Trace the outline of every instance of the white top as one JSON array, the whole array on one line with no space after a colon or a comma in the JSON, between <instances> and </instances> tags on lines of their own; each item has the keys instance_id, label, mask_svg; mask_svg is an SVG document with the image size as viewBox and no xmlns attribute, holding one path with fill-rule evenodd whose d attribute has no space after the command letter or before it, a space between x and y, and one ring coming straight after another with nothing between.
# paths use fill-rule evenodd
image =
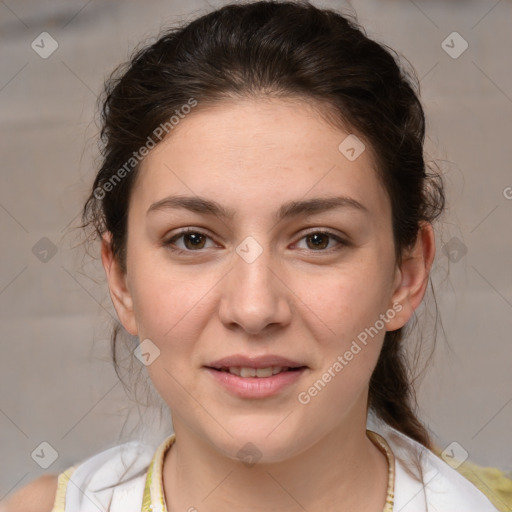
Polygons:
<instances>
[{"instance_id":1,"label":"white top","mask_svg":"<svg viewBox=\"0 0 512 512\"><path fill-rule=\"evenodd\" d=\"M367 428L381 435L387 442L395 457L395 467L394 512L493 512L497 511L485 495L463 476L440 458L417 442L376 418L371 412L368 417ZM132 441L98 453L66 472L71 473L70 482L59 477L59 489L53 512L141 512L143 495L149 495L149 491L144 492L150 463L155 457L155 449L150 445L136 441ZM153 512L164 512L155 500L147 509ZM158 448L159 460L163 461L163 450L168 444L168 438ZM161 487L161 470L156 470L155 474L159 481L150 483L156 488ZM419 458L423 474L423 484L420 479L418 469L413 461ZM59 491L65 498L65 506L59 503Z\"/></svg>"},{"instance_id":2,"label":"white top","mask_svg":"<svg viewBox=\"0 0 512 512\"><path fill-rule=\"evenodd\" d=\"M393 512L496 512L497 510L487 497L469 481L443 460L419 443L378 419L373 415L369 415L367 424L369 429L378 432L388 443L395 456L395 496ZM423 474L423 482L413 477L419 478L419 472L414 462L419 457Z\"/></svg>"}]
</instances>

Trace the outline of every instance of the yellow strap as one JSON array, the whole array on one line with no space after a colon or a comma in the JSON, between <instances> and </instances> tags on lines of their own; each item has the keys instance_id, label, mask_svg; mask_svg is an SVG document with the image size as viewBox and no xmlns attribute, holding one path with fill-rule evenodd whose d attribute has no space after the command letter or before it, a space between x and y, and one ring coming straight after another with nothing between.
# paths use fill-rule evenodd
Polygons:
<instances>
[{"instance_id":1,"label":"yellow strap","mask_svg":"<svg viewBox=\"0 0 512 512\"><path fill-rule=\"evenodd\" d=\"M58 485L55 500L51 512L65 512L65 503L67 486L70 478L78 466L78 464L67 469L63 472L59 474L58 479Z\"/></svg>"},{"instance_id":2,"label":"yellow strap","mask_svg":"<svg viewBox=\"0 0 512 512\"><path fill-rule=\"evenodd\" d=\"M164 458L167 451L175 441L175 434L172 434L163 441L158 448L153 458L149 467L146 479L142 504L142 512L167 512L164 496L162 474Z\"/></svg>"},{"instance_id":3,"label":"yellow strap","mask_svg":"<svg viewBox=\"0 0 512 512\"><path fill-rule=\"evenodd\" d=\"M150 487L153 479L153 475L154 459L153 459L150 465L146 479L143 497L142 506L142 512L153 512L153 511Z\"/></svg>"},{"instance_id":4,"label":"yellow strap","mask_svg":"<svg viewBox=\"0 0 512 512\"><path fill-rule=\"evenodd\" d=\"M388 462L388 483L386 500L383 512L393 512L394 504L395 480L395 456L386 440L379 434L368 429L366 431L369 438L383 453L386 457Z\"/></svg>"},{"instance_id":5,"label":"yellow strap","mask_svg":"<svg viewBox=\"0 0 512 512\"><path fill-rule=\"evenodd\" d=\"M167 512L163 491L162 474L163 464L166 452L175 441L175 434L172 434L161 443L152 460L148 470L143 497L142 508L142 512ZM394 493L395 467L395 460L393 452L384 438L375 432L367 430L368 437L383 451L388 461L388 489L386 503L383 512L389 512L393 511Z\"/></svg>"}]
</instances>

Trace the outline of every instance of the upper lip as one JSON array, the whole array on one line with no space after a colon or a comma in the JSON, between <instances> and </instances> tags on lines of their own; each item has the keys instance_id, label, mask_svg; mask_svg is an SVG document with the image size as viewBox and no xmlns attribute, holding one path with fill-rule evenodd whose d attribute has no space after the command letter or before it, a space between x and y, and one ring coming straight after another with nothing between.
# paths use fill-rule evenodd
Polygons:
<instances>
[{"instance_id":1,"label":"upper lip","mask_svg":"<svg viewBox=\"0 0 512 512\"><path fill-rule=\"evenodd\" d=\"M283 357L275 355L267 355L255 357L240 355L232 355L219 359L208 364L207 367L220 369L221 368L237 367L260 368L265 368L275 366L294 368L298 367L307 366L293 360Z\"/></svg>"}]
</instances>

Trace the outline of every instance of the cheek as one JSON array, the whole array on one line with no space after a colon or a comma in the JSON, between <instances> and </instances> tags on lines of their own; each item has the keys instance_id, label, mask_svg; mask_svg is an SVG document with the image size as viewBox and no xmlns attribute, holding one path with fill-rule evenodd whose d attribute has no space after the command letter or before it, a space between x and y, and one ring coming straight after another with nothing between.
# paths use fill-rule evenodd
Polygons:
<instances>
[{"instance_id":1,"label":"cheek","mask_svg":"<svg viewBox=\"0 0 512 512\"><path fill-rule=\"evenodd\" d=\"M159 350L159 355L147 368L148 373L154 387L170 408L177 411L191 407L189 390L191 369L197 362L194 358L194 349L205 328L205 324L212 315L208 306L208 294L214 284L205 276L193 275L189 272L185 276L167 269L156 272L139 272L134 280L134 306L141 339L149 338Z\"/></svg>"},{"instance_id":2,"label":"cheek","mask_svg":"<svg viewBox=\"0 0 512 512\"><path fill-rule=\"evenodd\" d=\"M381 313L385 312L389 299L389 291L383 276L373 268L351 266L346 269L335 270L328 275L318 276L313 279L305 276L297 286L301 291L297 294L305 305L304 312L310 311L308 316L319 325L316 329L320 338L339 344L342 339L344 345L365 330L373 326Z\"/></svg>"},{"instance_id":3,"label":"cheek","mask_svg":"<svg viewBox=\"0 0 512 512\"><path fill-rule=\"evenodd\" d=\"M194 333L199 332L202 326L201 319L205 317L204 309L208 299L208 295L215 283L213 278L209 279L204 273L192 272L191 267L172 265L161 251L134 251L131 276L133 304L135 316L141 337L148 338L158 345L161 350L165 350L170 346L179 345L175 350L188 345L187 340L194 338Z\"/></svg>"},{"instance_id":4,"label":"cheek","mask_svg":"<svg viewBox=\"0 0 512 512\"><path fill-rule=\"evenodd\" d=\"M314 415L316 411L323 416L327 424L338 421L340 414L349 409L366 391L370 378L378 359L385 333L385 323L380 319L380 315L385 312L385 286L378 283L377 276L373 276L373 286L369 286L361 281L357 272L345 273L341 272L336 280L324 281L315 293L309 292L307 304L311 304L310 318L319 317L321 322L316 321L316 332L317 350L321 352L320 365L315 371L303 392L303 398L297 400ZM366 271L365 276L371 275Z\"/></svg>"},{"instance_id":5,"label":"cheek","mask_svg":"<svg viewBox=\"0 0 512 512\"><path fill-rule=\"evenodd\" d=\"M191 337L194 331L200 331L202 314L204 307L203 301L208 289L204 282L198 283L191 279L184 281L173 279L160 279L156 276L149 276L139 283L136 290L134 305L138 323L145 337L153 338L155 343L163 345L171 343L176 339L181 339L185 345L187 339Z\"/></svg>"},{"instance_id":6,"label":"cheek","mask_svg":"<svg viewBox=\"0 0 512 512\"><path fill-rule=\"evenodd\" d=\"M322 418L321 425L314 427L316 431L320 430L328 432L348 415L354 414L355 409L360 408L362 416L366 414L367 395L369 381L378 358L381 342L376 338L372 343L365 346L361 344L344 346L347 350L337 351L326 361L326 365L311 380L298 396L298 408L307 423L313 426L314 418Z\"/></svg>"},{"instance_id":7,"label":"cheek","mask_svg":"<svg viewBox=\"0 0 512 512\"><path fill-rule=\"evenodd\" d=\"M379 356L386 329L386 325L380 315L386 312L387 302L387 288L382 276L369 268L359 271L353 266L350 270L337 272L335 279L321 279L317 281L318 287L304 286L303 290L307 297L302 308L302 314L311 321L308 326L318 344L316 349L320 352L319 365L306 388L301 390L305 393L299 403L313 411L318 410L318 414L326 415L326 421L336 421L342 411L347 410L365 391Z\"/></svg>"}]
</instances>

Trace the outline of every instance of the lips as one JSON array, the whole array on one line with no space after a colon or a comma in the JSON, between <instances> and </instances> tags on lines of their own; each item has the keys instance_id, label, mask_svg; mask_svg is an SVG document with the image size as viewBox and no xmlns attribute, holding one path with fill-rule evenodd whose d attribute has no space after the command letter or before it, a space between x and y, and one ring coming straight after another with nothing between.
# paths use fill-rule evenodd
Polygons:
<instances>
[{"instance_id":1,"label":"lips","mask_svg":"<svg viewBox=\"0 0 512 512\"><path fill-rule=\"evenodd\" d=\"M218 370L226 370L232 368L261 369L265 369L277 367L289 369L291 370L301 368L307 366L299 362L281 356L273 355L267 355L255 357L250 357L242 355L233 355L212 362L204 366Z\"/></svg>"},{"instance_id":2,"label":"lips","mask_svg":"<svg viewBox=\"0 0 512 512\"><path fill-rule=\"evenodd\" d=\"M266 355L255 357L251 357L243 355L233 355L216 360L203 366L213 379L217 383L231 394L244 399L256 399L267 398L280 393L297 383L309 367L298 361L275 355Z\"/></svg>"},{"instance_id":3,"label":"lips","mask_svg":"<svg viewBox=\"0 0 512 512\"><path fill-rule=\"evenodd\" d=\"M290 359L274 355L268 355L256 357L249 357L241 355L235 355L220 359L205 366L210 369L228 373L243 378L269 378L275 375L290 371L295 371L306 368L306 366Z\"/></svg>"},{"instance_id":4,"label":"lips","mask_svg":"<svg viewBox=\"0 0 512 512\"><path fill-rule=\"evenodd\" d=\"M293 371L289 369L285 371L265 377L245 377L239 376L228 371L217 370L206 366L205 370L215 382L232 395L245 399L259 399L268 398L281 393L295 385L301 380L307 368L304 366Z\"/></svg>"}]
</instances>

